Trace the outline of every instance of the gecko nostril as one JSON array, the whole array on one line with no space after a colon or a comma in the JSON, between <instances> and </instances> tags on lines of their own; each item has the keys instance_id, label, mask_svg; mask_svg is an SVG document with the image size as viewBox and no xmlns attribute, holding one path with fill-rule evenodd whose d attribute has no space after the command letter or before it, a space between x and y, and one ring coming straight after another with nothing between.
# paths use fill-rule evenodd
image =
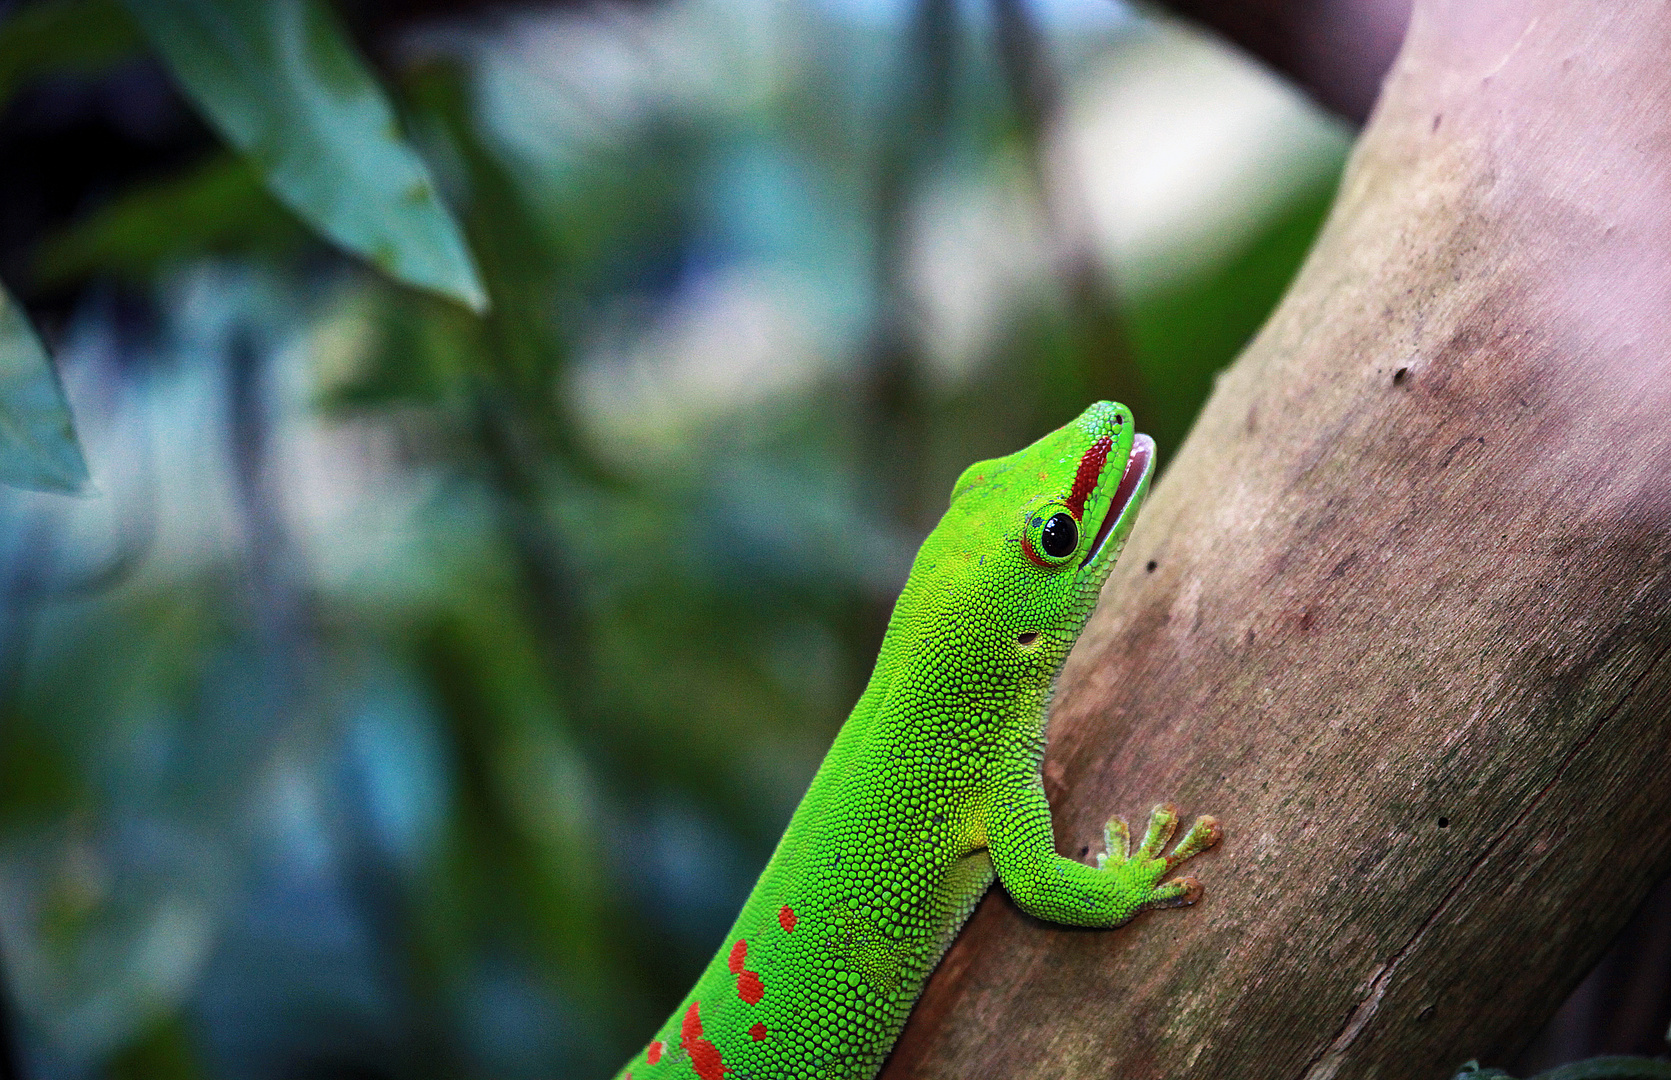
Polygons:
<instances>
[{"instance_id":1,"label":"gecko nostril","mask_svg":"<svg viewBox=\"0 0 1671 1080\"><path fill-rule=\"evenodd\" d=\"M1018 635L1017 640L1018 645L1025 647L1034 643L1040 635L1036 632L1024 632Z\"/></svg>"}]
</instances>

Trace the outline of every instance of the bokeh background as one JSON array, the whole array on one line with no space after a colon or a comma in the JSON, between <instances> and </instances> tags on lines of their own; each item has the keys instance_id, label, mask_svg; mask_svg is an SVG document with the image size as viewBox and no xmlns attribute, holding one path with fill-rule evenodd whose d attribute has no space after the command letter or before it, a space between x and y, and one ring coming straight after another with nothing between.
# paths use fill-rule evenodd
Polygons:
<instances>
[{"instance_id":1,"label":"bokeh background","mask_svg":"<svg viewBox=\"0 0 1671 1080\"><path fill-rule=\"evenodd\" d=\"M1222 367L1255 331L1302 259L1335 187L1352 134L1253 63L1196 31L1109 0L670 0L633 4L336 3L459 222L491 305L485 314L398 281L318 239L213 132L115 2L0 2L0 271L56 357L96 491L84 498L0 488L0 1061L14 1076L192 1078L606 1077L644 1041L711 955L863 681L911 554L967 462L1018 448L1102 396L1124 400L1170 455Z\"/></svg>"}]
</instances>

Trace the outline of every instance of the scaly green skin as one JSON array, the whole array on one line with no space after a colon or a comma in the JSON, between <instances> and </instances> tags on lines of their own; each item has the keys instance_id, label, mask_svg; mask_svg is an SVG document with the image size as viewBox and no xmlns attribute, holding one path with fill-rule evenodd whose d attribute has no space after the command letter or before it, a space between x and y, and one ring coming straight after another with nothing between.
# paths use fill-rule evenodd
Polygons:
<instances>
[{"instance_id":1,"label":"scaly green skin","mask_svg":"<svg viewBox=\"0 0 1671 1080\"><path fill-rule=\"evenodd\" d=\"M623 1069L618 1080L868 1080L880 1069L928 976L996 874L1019 906L1041 919L1082 926L1114 927L1144 909L1192 903L1201 891L1194 879L1160 880L1177 864L1218 841L1214 820L1200 817L1169 857L1161 854L1178 821L1175 809L1158 806L1137 854L1128 857L1125 824L1111 820L1106 831L1108 850L1094 868L1056 855L1040 773L1047 709L1054 683L1133 524L1152 473L1152 442L1134 432L1128 410L1102 401L1064 427L1013 455L972 465L956 483L947 513L923 544L891 618L874 673L718 954L651 1044ZM1046 538L1047 524L1059 513L1074 518L1075 544L1064 552L1065 524ZM1099 528L1112 521L1099 547Z\"/></svg>"}]
</instances>

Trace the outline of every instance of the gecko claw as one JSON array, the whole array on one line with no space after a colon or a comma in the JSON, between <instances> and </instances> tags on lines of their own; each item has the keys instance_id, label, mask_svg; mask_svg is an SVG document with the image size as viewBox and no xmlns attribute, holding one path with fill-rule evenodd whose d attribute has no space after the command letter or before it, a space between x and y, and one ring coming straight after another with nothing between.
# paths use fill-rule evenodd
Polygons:
<instances>
[{"instance_id":1,"label":"gecko claw","mask_svg":"<svg viewBox=\"0 0 1671 1080\"><path fill-rule=\"evenodd\" d=\"M1180 814L1178 807L1171 803L1161 803L1153 808L1147 829L1138 849L1136 859L1151 860L1157 858L1175 832Z\"/></svg>"},{"instance_id":2,"label":"gecko claw","mask_svg":"<svg viewBox=\"0 0 1671 1080\"><path fill-rule=\"evenodd\" d=\"M1203 888L1200 882L1191 875L1160 884L1155 890L1152 897L1144 906L1148 908L1166 908L1188 906L1197 902L1203 893Z\"/></svg>"},{"instance_id":3,"label":"gecko claw","mask_svg":"<svg viewBox=\"0 0 1671 1080\"><path fill-rule=\"evenodd\" d=\"M1102 870L1110 859L1119 864L1130 859L1130 836L1128 826L1124 820L1118 817L1109 819L1104 828L1104 852L1096 857L1096 867Z\"/></svg>"},{"instance_id":4,"label":"gecko claw","mask_svg":"<svg viewBox=\"0 0 1671 1080\"><path fill-rule=\"evenodd\" d=\"M1170 854L1164 858L1169 870L1180 863L1216 845L1222 839L1223 831L1217 819L1209 815L1203 815L1198 817Z\"/></svg>"}]
</instances>

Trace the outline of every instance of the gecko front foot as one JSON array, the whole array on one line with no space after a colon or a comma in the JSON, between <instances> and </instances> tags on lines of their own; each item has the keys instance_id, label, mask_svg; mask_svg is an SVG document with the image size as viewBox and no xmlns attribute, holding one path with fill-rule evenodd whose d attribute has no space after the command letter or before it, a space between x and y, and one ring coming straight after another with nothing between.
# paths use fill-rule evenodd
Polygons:
<instances>
[{"instance_id":1,"label":"gecko front foot","mask_svg":"<svg viewBox=\"0 0 1671 1080\"><path fill-rule=\"evenodd\" d=\"M1192 875L1162 883L1162 878L1179 864L1217 844L1223 835L1216 818L1200 815L1169 854L1161 853L1175 832L1179 819L1178 809L1173 804L1160 804L1154 808L1145 834L1135 853L1129 853L1130 839L1126 823L1118 818L1110 819L1105 828L1105 853L1097 856L1097 869L1112 879L1118 894L1131 906L1126 919L1142 910L1189 905L1199 899L1203 887Z\"/></svg>"}]
</instances>

